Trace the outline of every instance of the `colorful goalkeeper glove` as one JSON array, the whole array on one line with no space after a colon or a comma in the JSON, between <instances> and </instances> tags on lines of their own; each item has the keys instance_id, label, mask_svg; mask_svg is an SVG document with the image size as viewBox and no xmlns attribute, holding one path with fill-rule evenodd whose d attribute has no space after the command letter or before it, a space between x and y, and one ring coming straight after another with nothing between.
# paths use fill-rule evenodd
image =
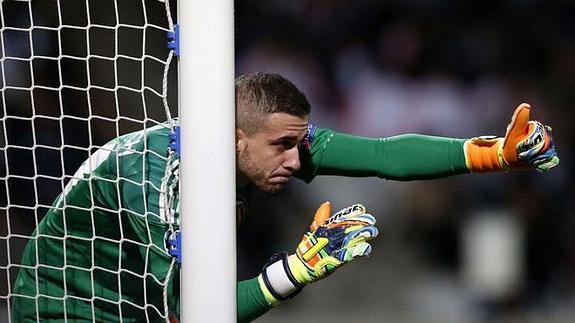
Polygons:
<instances>
[{"instance_id":1,"label":"colorful goalkeeper glove","mask_svg":"<svg viewBox=\"0 0 575 323\"><path fill-rule=\"evenodd\" d=\"M296 250L295 254L289 255L284 252L274 255L266 265L258 279L261 288L268 302L273 305L277 305L281 301L294 296L306 285L321 279L331 274L338 268L354 259L369 255L371 248L369 241L377 236L379 230L375 227L376 219L371 215L366 213L365 206L358 204L345 208L330 216L331 204L327 202L319 206L309 230L303 237Z\"/></svg>"},{"instance_id":2,"label":"colorful goalkeeper glove","mask_svg":"<svg viewBox=\"0 0 575 323\"><path fill-rule=\"evenodd\" d=\"M517 107L507 128L505 138L500 138L493 136L485 136L468 139L464 146L467 168L472 172L485 172L503 170L530 169L534 168L542 172L548 171L559 164L559 159L556 152L551 134L551 128L536 121L529 121L530 105L523 103Z\"/></svg>"}]
</instances>

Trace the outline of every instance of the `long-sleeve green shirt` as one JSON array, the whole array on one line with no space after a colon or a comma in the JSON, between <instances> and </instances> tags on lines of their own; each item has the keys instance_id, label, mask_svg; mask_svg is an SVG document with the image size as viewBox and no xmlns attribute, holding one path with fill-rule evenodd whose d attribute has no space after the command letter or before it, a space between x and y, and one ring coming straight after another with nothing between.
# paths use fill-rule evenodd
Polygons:
<instances>
[{"instance_id":1,"label":"long-sleeve green shirt","mask_svg":"<svg viewBox=\"0 0 575 323\"><path fill-rule=\"evenodd\" d=\"M167 252L166 235L176 229L178 223L176 162L167 154L169 129L165 126L158 126L145 131L129 134L116 139L105 146L80 168L39 224L23 255L13 294L11 316L15 322L34 321L38 318L117 322L164 321L168 314L179 316L179 298L178 267ZM295 175L308 182L318 175L373 176L397 180L428 179L467 172L463 150L463 140L416 135L404 135L390 138L372 139L342 134L326 129L317 129L308 151L302 154L302 169ZM271 308L259 287L257 278L237 283L238 321L251 321ZM176 194L176 199L170 199L170 194Z\"/></svg>"}]
</instances>

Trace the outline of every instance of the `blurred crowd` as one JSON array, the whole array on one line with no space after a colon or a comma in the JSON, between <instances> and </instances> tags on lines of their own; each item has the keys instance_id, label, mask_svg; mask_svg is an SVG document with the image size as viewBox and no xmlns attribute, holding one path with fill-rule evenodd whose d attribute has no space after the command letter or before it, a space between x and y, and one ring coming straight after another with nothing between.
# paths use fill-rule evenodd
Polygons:
<instances>
[{"instance_id":1,"label":"blurred crowd","mask_svg":"<svg viewBox=\"0 0 575 323\"><path fill-rule=\"evenodd\" d=\"M459 176L431 181L397 182L374 179L317 178L309 185L294 180L281 195L254 194L250 204L250 216L238 226L238 275L241 280L256 275L272 253L282 250L293 251L318 204L329 199L336 208L361 201L378 218L380 231L371 258L349 266L262 317L261 322L520 322L575 322L575 232L573 175L574 132L572 128L575 113L569 106L575 99L575 10L573 1L514 0L477 2L445 0L387 1L239 0L235 2L236 73L277 72L294 82L307 96L312 105L312 120L316 125L363 136L380 137L414 133L461 138L491 134L502 135L514 109L521 102L532 103L532 118L551 125L561 165L545 175L534 172ZM149 27L143 32L143 10L150 22L167 28L162 3L155 1L91 1L62 0L60 15L54 2L32 2L34 23L52 26L60 24L87 26L86 3L90 4L91 23L115 24L114 16L123 24L115 33L104 28L47 30L3 31L3 57L31 58L30 32L35 55L56 56L60 53L85 59L62 58L59 63L35 58L33 64L4 59L2 85L23 86L96 85L103 88L148 86L141 94L119 89L115 95L102 89L53 91L40 89L29 92L3 89L0 176L4 182L0 189L0 267L19 262L18 254L27 239L6 238L7 234L28 236L46 208L33 208L34 204L48 205L63 188L58 180L33 175L71 176L92 149L120 134L166 119L160 98L152 91L161 92L163 66L150 57L166 58L165 31ZM27 1L2 1L2 25L26 28L31 25ZM176 78L174 64L168 79L170 108L175 116ZM6 295L8 281L15 278L15 269L0 271L0 296ZM59 118L63 112L73 118L28 120L34 113ZM0 297L0 320L7 303ZM6 208L7 202L31 207ZM116 58L116 65L101 57ZM6 173L17 176L5 180Z\"/></svg>"},{"instance_id":2,"label":"blurred crowd","mask_svg":"<svg viewBox=\"0 0 575 323\"><path fill-rule=\"evenodd\" d=\"M305 92L312 105L312 121L320 126L371 137L386 137L409 132L460 138L491 134L502 135L515 107L522 102L532 103L532 118L551 125L561 161L560 167L545 175L534 172L481 175L463 175L441 180L403 183L370 179L318 178L310 185L294 182L283 196L256 196L252 202L252 217L240 226L240 275L255 275L270 254L280 249L292 250L314 209L322 200L331 200L336 207L361 201L379 218L381 232L370 260L342 270L347 277L335 277L297 298L294 305L278 308L262 321L301 321L317 312L334 314L324 321L349 319L359 322L554 322L572 322L575 318L575 230L573 199L574 110L570 106L575 99L575 8L572 1L507 0L474 2L448 1L384 1L368 0L346 1L258 1L236 1L236 69L238 74L260 71L276 71L294 82ZM266 250L261 250L262 241L275 242Z\"/></svg>"}]
</instances>

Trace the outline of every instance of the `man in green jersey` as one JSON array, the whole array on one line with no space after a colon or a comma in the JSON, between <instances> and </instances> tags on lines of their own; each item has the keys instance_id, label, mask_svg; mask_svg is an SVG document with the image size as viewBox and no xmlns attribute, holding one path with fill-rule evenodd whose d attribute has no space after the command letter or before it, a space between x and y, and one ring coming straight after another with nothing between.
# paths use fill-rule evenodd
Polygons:
<instances>
[{"instance_id":1,"label":"man in green jersey","mask_svg":"<svg viewBox=\"0 0 575 323\"><path fill-rule=\"evenodd\" d=\"M165 321L167 314L175 322L179 312L179 285L176 260L170 254L169 238L178 228L178 155L169 148L174 125L167 123L142 131L121 136L98 150L77 172L37 228L36 237L26 248L13 293L11 318L17 322L68 318L69 320L107 322L146 322ZM523 104L516 109L504 138L480 137L465 140L411 134L387 138L363 138L316 127L309 123L310 106L304 95L291 82L276 74L256 73L239 77L236 82L236 137L238 213L245 209L251 186L269 193L279 193L292 175L308 182L318 175L369 176L398 180L428 179L473 172L500 171L533 168L546 172L559 163L550 134L550 128L529 119L529 105ZM253 320L284 300L297 294L305 285L323 278L345 263L370 253L368 241L376 236L375 219L360 205L355 205L331 215L329 204L319 208L308 231L291 256L286 253L274 255L258 277L238 283L238 321Z\"/></svg>"}]
</instances>

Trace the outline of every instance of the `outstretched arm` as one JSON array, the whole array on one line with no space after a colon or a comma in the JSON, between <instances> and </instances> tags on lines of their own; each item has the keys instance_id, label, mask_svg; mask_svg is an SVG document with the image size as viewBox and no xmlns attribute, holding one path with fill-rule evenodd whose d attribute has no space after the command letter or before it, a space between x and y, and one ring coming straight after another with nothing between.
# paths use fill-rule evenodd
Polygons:
<instances>
[{"instance_id":1,"label":"outstretched arm","mask_svg":"<svg viewBox=\"0 0 575 323\"><path fill-rule=\"evenodd\" d=\"M550 132L550 128L535 121L529 121L529 105L523 103L516 110L504 138L491 137L479 137L468 139L458 139L412 134L408 134L385 138L367 138L340 133L327 129L317 129L310 138L312 143L308 149L302 149L302 169L296 176L309 182L317 175L334 175L359 177L372 176L403 181L438 178L463 173L496 171L534 168L543 171L549 170L559 163Z\"/></svg>"},{"instance_id":2,"label":"outstretched arm","mask_svg":"<svg viewBox=\"0 0 575 323\"><path fill-rule=\"evenodd\" d=\"M310 153L302 156L302 171L295 175L309 182L317 175L332 175L360 177L376 176L382 178L406 181L411 180L436 178L456 174L468 172L463 151L464 140L414 134L407 134L384 138L368 138L339 133L326 129L318 129L318 135Z\"/></svg>"}]
</instances>

